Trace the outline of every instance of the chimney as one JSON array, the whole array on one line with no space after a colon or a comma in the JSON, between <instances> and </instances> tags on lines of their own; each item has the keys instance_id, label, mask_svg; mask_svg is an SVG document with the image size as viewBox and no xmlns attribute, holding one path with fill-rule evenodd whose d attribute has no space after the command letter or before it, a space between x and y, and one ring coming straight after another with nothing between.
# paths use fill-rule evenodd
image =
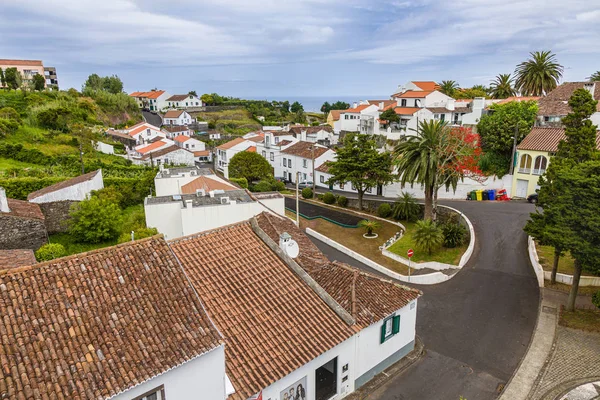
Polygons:
<instances>
[{"instance_id":1,"label":"chimney","mask_svg":"<svg viewBox=\"0 0 600 400\"><path fill-rule=\"evenodd\" d=\"M450 99L447 101L446 108L449 110L455 110L455 99Z\"/></svg>"},{"instance_id":2,"label":"chimney","mask_svg":"<svg viewBox=\"0 0 600 400\"><path fill-rule=\"evenodd\" d=\"M357 102L354 102L353 104L353 108L356 109L358 106Z\"/></svg>"},{"instance_id":3,"label":"chimney","mask_svg":"<svg viewBox=\"0 0 600 400\"><path fill-rule=\"evenodd\" d=\"M384 107L384 102L379 102L379 108L381 111Z\"/></svg>"},{"instance_id":4,"label":"chimney","mask_svg":"<svg viewBox=\"0 0 600 400\"><path fill-rule=\"evenodd\" d=\"M586 82L584 85L584 89L586 89L592 96L592 98L594 98L595 88L595 82Z\"/></svg>"},{"instance_id":5,"label":"chimney","mask_svg":"<svg viewBox=\"0 0 600 400\"><path fill-rule=\"evenodd\" d=\"M8 205L8 202L5 189L2 187L0 187L0 212L4 212L6 213L10 212L10 209Z\"/></svg>"},{"instance_id":6,"label":"chimney","mask_svg":"<svg viewBox=\"0 0 600 400\"><path fill-rule=\"evenodd\" d=\"M283 232L285 233L280 234L279 246L282 250L286 251L286 247L288 243L289 243L291 239L291 234L290 236L287 232Z\"/></svg>"},{"instance_id":7,"label":"chimney","mask_svg":"<svg viewBox=\"0 0 600 400\"><path fill-rule=\"evenodd\" d=\"M190 212L192 210L193 206L193 200L189 199L190 200L185 200L186 210L187 208Z\"/></svg>"}]
</instances>

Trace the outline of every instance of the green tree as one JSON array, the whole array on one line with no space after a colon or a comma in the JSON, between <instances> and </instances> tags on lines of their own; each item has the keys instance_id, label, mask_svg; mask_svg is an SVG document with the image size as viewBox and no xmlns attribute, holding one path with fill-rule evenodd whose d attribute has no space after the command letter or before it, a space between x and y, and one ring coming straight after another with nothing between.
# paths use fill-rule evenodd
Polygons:
<instances>
[{"instance_id":1,"label":"green tree","mask_svg":"<svg viewBox=\"0 0 600 400\"><path fill-rule=\"evenodd\" d=\"M303 106L297 101L293 102L290 109L292 113L295 113L304 112Z\"/></svg>"},{"instance_id":2,"label":"green tree","mask_svg":"<svg viewBox=\"0 0 600 400\"><path fill-rule=\"evenodd\" d=\"M0 86L5 86L6 84L5 76L4 72L2 68L0 68Z\"/></svg>"},{"instance_id":3,"label":"green tree","mask_svg":"<svg viewBox=\"0 0 600 400\"><path fill-rule=\"evenodd\" d=\"M458 83L452 80L443 80L439 85L439 91L447 95L448 96L452 97L456 94L455 93L459 88L459 87Z\"/></svg>"},{"instance_id":4,"label":"green tree","mask_svg":"<svg viewBox=\"0 0 600 400\"><path fill-rule=\"evenodd\" d=\"M258 153L243 151L234 155L231 160L228 167L230 176L234 178L246 178L248 182L264 179L273 178L273 169L267 160Z\"/></svg>"},{"instance_id":5,"label":"green tree","mask_svg":"<svg viewBox=\"0 0 600 400\"><path fill-rule=\"evenodd\" d=\"M414 231L412 234L412 238L417 248L426 252L430 255L438 248L441 246L444 240L444 236L442 230L436 222L427 219L417 221Z\"/></svg>"},{"instance_id":6,"label":"green tree","mask_svg":"<svg viewBox=\"0 0 600 400\"><path fill-rule=\"evenodd\" d=\"M198 96L196 91L194 90L192 90L188 92L188 95L191 95L196 97Z\"/></svg>"},{"instance_id":7,"label":"green tree","mask_svg":"<svg viewBox=\"0 0 600 400\"><path fill-rule=\"evenodd\" d=\"M337 159L329 163L329 172L332 176L328 183L331 184L341 183L342 184L350 182L356 190L358 195L358 208L362 210L363 197L366 191L379 185L383 185L393 181L391 158L388 153L380 153L377 149L376 143L371 136L362 134L348 134L344 137L343 146L337 149Z\"/></svg>"},{"instance_id":8,"label":"green tree","mask_svg":"<svg viewBox=\"0 0 600 400\"><path fill-rule=\"evenodd\" d=\"M104 85L103 83L103 79L99 75L94 73L94 74L89 75L83 86L83 90L87 89L92 90L103 90Z\"/></svg>"},{"instance_id":9,"label":"green tree","mask_svg":"<svg viewBox=\"0 0 600 400\"><path fill-rule=\"evenodd\" d=\"M111 201L92 197L72 205L70 213L71 219L69 222L69 232L77 241L89 243L99 243L104 241L113 240L119 236L122 218L122 213L118 205Z\"/></svg>"},{"instance_id":10,"label":"green tree","mask_svg":"<svg viewBox=\"0 0 600 400\"><path fill-rule=\"evenodd\" d=\"M290 112L290 102L286 100L281 103L281 108L284 114L286 114Z\"/></svg>"},{"instance_id":11,"label":"green tree","mask_svg":"<svg viewBox=\"0 0 600 400\"><path fill-rule=\"evenodd\" d=\"M12 67L11 68L7 68L4 72L5 80L6 84L9 89L15 89L15 90L21 87L22 81L22 77L20 73L16 68Z\"/></svg>"},{"instance_id":12,"label":"green tree","mask_svg":"<svg viewBox=\"0 0 600 400\"><path fill-rule=\"evenodd\" d=\"M208 94L203 94L201 97L202 102L207 105L212 105L214 101L214 99L212 95Z\"/></svg>"},{"instance_id":13,"label":"green tree","mask_svg":"<svg viewBox=\"0 0 600 400\"><path fill-rule=\"evenodd\" d=\"M401 196L395 201L392 211L392 217L397 220L413 221L417 219L419 215L420 211L420 207L416 200L414 196L408 192L402 192Z\"/></svg>"},{"instance_id":14,"label":"green tree","mask_svg":"<svg viewBox=\"0 0 600 400\"><path fill-rule=\"evenodd\" d=\"M39 74L35 74L33 77L33 86L34 90L39 91L43 91L45 88L45 79L43 75Z\"/></svg>"},{"instance_id":15,"label":"green tree","mask_svg":"<svg viewBox=\"0 0 600 400\"><path fill-rule=\"evenodd\" d=\"M346 102L340 101L336 101L336 102L331 104L331 109L329 110L345 110L349 108L350 108L350 104Z\"/></svg>"},{"instance_id":16,"label":"green tree","mask_svg":"<svg viewBox=\"0 0 600 400\"><path fill-rule=\"evenodd\" d=\"M600 81L600 71L595 71L589 78L588 76L588 80L592 82L595 81ZM0 76L1 78L1 74Z\"/></svg>"},{"instance_id":17,"label":"green tree","mask_svg":"<svg viewBox=\"0 0 600 400\"><path fill-rule=\"evenodd\" d=\"M358 226L363 228L364 229L365 229L366 236L374 236L373 232L378 229L381 228L381 223L375 220L361 220L358 224Z\"/></svg>"},{"instance_id":18,"label":"green tree","mask_svg":"<svg viewBox=\"0 0 600 400\"><path fill-rule=\"evenodd\" d=\"M116 94L124 92L123 91L123 83L120 78L116 75L111 75L113 76L109 76L102 78L103 80L102 85L102 89L110 93Z\"/></svg>"},{"instance_id":19,"label":"green tree","mask_svg":"<svg viewBox=\"0 0 600 400\"><path fill-rule=\"evenodd\" d=\"M471 87L473 88L458 89L454 91L454 95L452 96L456 99L473 99L479 97L488 98L488 93L486 88L475 87Z\"/></svg>"},{"instance_id":20,"label":"green tree","mask_svg":"<svg viewBox=\"0 0 600 400\"><path fill-rule=\"evenodd\" d=\"M543 96L556 88L564 70L563 66L558 63L556 59L556 55L549 51L538 51L530 53L531 58L519 64L515 70L516 80L515 85L522 95L529 96Z\"/></svg>"},{"instance_id":21,"label":"green tree","mask_svg":"<svg viewBox=\"0 0 600 400\"><path fill-rule=\"evenodd\" d=\"M396 113L394 109L390 108L382 112L379 118L383 120L387 121L386 126L389 126L389 124L394 123L399 123L400 121L400 116Z\"/></svg>"},{"instance_id":22,"label":"green tree","mask_svg":"<svg viewBox=\"0 0 600 400\"><path fill-rule=\"evenodd\" d=\"M320 109L322 113L327 114L331 111L331 105L328 101L324 102Z\"/></svg>"},{"instance_id":23,"label":"green tree","mask_svg":"<svg viewBox=\"0 0 600 400\"><path fill-rule=\"evenodd\" d=\"M516 96L516 91L514 87L513 88L514 80L510 74L499 74L495 79L490 85L491 97L495 99L504 99L510 97Z\"/></svg>"}]
</instances>

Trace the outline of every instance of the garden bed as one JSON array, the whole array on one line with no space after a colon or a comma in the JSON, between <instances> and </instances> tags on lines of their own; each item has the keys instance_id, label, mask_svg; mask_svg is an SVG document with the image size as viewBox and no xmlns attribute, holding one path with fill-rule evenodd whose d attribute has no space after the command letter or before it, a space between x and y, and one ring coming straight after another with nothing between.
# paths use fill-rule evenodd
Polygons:
<instances>
[{"instance_id":1,"label":"garden bed","mask_svg":"<svg viewBox=\"0 0 600 400\"><path fill-rule=\"evenodd\" d=\"M539 262L542 267L545 271L551 272L553 264L554 256L554 248L551 246L542 246L536 242L536 249L538 256ZM574 275L574 260L568 252L565 252L559 259L558 269L558 273L569 275ZM598 276L585 271L582 271L582 276Z\"/></svg>"},{"instance_id":2,"label":"garden bed","mask_svg":"<svg viewBox=\"0 0 600 400\"><path fill-rule=\"evenodd\" d=\"M561 309L559 324L563 326L575 329L600 333L600 310L582 309L577 309L572 312L568 312L563 309Z\"/></svg>"}]
</instances>

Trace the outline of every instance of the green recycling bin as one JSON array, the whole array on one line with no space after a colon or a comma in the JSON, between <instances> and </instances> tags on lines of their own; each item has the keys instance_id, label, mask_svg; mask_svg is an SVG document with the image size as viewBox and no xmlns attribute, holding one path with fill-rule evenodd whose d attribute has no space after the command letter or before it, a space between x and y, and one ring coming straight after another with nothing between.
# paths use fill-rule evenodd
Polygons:
<instances>
[{"instance_id":1,"label":"green recycling bin","mask_svg":"<svg viewBox=\"0 0 600 400\"><path fill-rule=\"evenodd\" d=\"M469 195L470 195L470 199L473 200L477 200L477 194L475 190L474 190L472 191L471 191Z\"/></svg>"}]
</instances>

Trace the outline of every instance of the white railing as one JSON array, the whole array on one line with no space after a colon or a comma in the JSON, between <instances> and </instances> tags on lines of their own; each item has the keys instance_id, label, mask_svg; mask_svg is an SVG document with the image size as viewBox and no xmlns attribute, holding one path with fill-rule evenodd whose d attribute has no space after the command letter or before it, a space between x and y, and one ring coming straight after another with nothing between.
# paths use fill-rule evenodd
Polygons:
<instances>
[{"instance_id":1,"label":"white railing","mask_svg":"<svg viewBox=\"0 0 600 400\"><path fill-rule=\"evenodd\" d=\"M519 168L519 173L528 174L532 173L531 172L531 168Z\"/></svg>"}]
</instances>

